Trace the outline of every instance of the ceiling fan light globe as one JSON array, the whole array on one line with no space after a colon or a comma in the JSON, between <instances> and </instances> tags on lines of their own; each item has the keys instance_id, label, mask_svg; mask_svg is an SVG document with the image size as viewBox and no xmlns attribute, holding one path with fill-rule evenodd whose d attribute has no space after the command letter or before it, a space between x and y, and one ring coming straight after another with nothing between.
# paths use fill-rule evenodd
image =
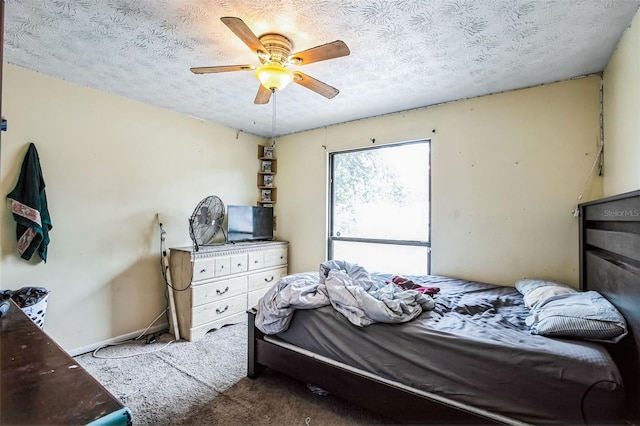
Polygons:
<instances>
[{"instance_id":1,"label":"ceiling fan light globe","mask_svg":"<svg viewBox=\"0 0 640 426\"><path fill-rule=\"evenodd\" d=\"M267 63L257 68L255 72L255 76L266 89L280 91L293 81L294 77L292 72L281 65L276 63Z\"/></svg>"}]
</instances>

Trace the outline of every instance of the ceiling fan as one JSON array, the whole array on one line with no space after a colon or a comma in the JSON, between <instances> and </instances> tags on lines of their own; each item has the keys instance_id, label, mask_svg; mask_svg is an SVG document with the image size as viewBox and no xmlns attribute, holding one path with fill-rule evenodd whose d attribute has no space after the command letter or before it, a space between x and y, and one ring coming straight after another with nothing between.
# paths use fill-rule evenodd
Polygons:
<instances>
[{"instance_id":1,"label":"ceiling fan","mask_svg":"<svg viewBox=\"0 0 640 426\"><path fill-rule=\"evenodd\" d=\"M254 101L255 104L264 104L268 103L273 92L282 90L289 82L294 82L329 99L334 98L340 90L298 71L291 71L286 68L290 65L300 66L349 55L350 51L346 44L340 40L318 46L296 53L291 53L293 42L285 36L277 33L268 33L258 37L253 32L239 17L222 17L221 21L257 55L262 65L257 68L252 65L236 65L195 67L190 70L196 74L201 74L240 71L250 71L255 70L255 75L261 83Z\"/></svg>"}]
</instances>

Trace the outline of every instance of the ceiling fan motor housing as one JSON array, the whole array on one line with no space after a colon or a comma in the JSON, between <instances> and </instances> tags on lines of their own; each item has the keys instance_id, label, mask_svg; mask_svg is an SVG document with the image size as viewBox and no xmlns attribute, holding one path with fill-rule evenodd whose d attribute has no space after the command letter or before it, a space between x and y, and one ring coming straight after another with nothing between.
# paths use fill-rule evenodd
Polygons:
<instances>
[{"instance_id":1,"label":"ceiling fan motor housing","mask_svg":"<svg viewBox=\"0 0 640 426\"><path fill-rule=\"evenodd\" d=\"M259 55L260 60L263 64L267 62L276 62L283 66L289 65L288 58L291 53L293 45L291 41L285 36L275 33L269 33L261 36L259 39L267 50L268 55Z\"/></svg>"}]
</instances>

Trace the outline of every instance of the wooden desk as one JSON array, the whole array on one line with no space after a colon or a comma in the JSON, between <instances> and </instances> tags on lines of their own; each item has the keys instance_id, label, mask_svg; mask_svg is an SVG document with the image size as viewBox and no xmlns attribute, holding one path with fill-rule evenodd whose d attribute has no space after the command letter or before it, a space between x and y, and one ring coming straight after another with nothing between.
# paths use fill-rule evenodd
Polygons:
<instances>
[{"instance_id":1,"label":"wooden desk","mask_svg":"<svg viewBox=\"0 0 640 426\"><path fill-rule=\"evenodd\" d=\"M0 320L0 424L36 424L40 425L59 424L130 425L132 421L131 411L116 399L94 378L30 319L12 302L7 315Z\"/></svg>"}]
</instances>

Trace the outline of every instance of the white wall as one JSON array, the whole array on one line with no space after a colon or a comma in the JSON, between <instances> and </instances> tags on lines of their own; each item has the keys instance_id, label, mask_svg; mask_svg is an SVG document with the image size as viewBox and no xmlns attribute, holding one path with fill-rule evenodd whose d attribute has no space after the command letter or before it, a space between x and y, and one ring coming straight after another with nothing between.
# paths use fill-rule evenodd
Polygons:
<instances>
[{"instance_id":1,"label":"white wall","mask_svg":"<svg viewBox=\"0 0 640 426\"><path fill-rule=\"evenodd\" d=\"M604 137L605 143L604 194L608 196L640 189L640 12L638 12L629 28L625 32L604 72Z\"/></svg>"},{"instance_id":2,"label":"white wall","mask_svg":"<svg viewBox=\"0 0 640 426\"><path fill-rule=\"evenodd\" d=\"M598 150L599 128L599 76L589 77L358 121L283 137L278 142L278 227L280 237L291 242L289 258L292 272L315 270L326 256L327 168L328 152L372 145L370 138L375 138L375 145L428 138L432 138L432 273L509 285L521 277L542 277L578 284L578 220L571 215ZM583 201L601 197L601 179L596 176Z\"/></svg>"},{"instance_id":3,"label":"white wall","mask_svg":"<svg viewBox=\"0 0 640 426\"><path fill-rule=\"evenodd\" d=\"M16 252L15 225L8 208L0 209L0 288L16 289L25 286L43 286L51 291L44 329L65 349L71 350L145 328L166 306L160 266L158 212L165 225L168 247L190 244L187 221L197 203L207 195L218 195L227 204L254 204L256 200L257 145L264 140L231 129L93 90L5 64L3 92L3 114L8 120L8 132L2 132L0 190L5 196L14 186L29 142L35 143L40 156L53 227L47 263L21 260Z\"/></svg>"}]
</instances>

